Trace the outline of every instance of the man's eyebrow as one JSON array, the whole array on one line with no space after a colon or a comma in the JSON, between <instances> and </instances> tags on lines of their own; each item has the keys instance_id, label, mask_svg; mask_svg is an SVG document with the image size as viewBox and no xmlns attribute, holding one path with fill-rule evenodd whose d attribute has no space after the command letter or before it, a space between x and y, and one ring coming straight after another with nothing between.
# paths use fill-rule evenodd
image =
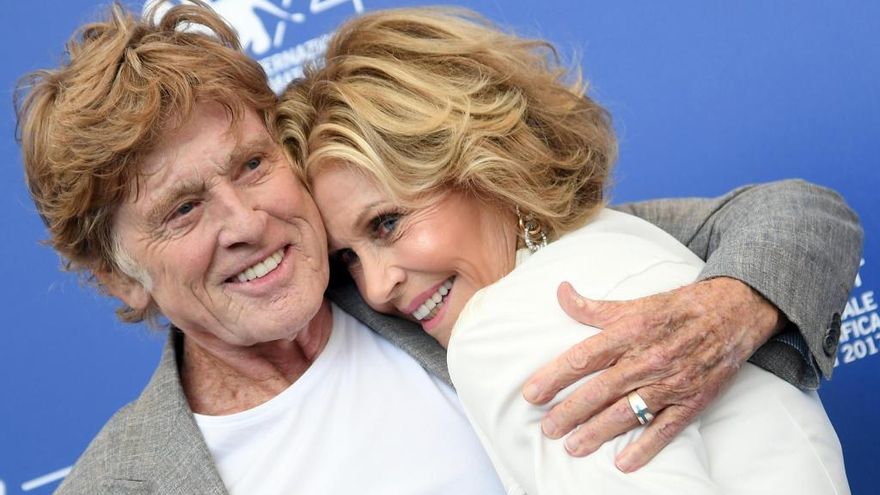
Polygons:
<instances>
[{"instance_id":1,"label":"man's eyebrow","mask_svg":"<svg viewBox=\"0 0 880 495\"><path fill-rule=\"evenodd\" d=\"M230 152L226 159L226 163L222 164L221 174L226 174L230 172L234 172L237 167L256 155L271 155L279 152L278 145L267 135L260 135L260 136L237 142L235 146Z\"/></svg>"},{"instance_id":2,"label":"man's eyebrow","mask_svg":"<svg viewBox=\"0 0 880 495\"><path fill-rule=\"evenodd\" d=\"M154 226L161 224L172 208L174 208L182 198L201 195L208 189L203 179L202 180L188 181L178 182L171 186L161 194L154 204L148 210L147 218L149 225Z\"/></svg>"}]
</instances>

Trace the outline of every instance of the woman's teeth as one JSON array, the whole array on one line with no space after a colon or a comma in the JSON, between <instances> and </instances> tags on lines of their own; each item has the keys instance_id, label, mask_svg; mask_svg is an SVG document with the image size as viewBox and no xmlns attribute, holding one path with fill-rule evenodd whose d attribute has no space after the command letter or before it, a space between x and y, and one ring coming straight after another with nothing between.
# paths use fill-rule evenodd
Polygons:
<instances>
[{"instance_id":1,"label":"woman's teeth","mask_svg":"<svg viewBox=\"0 0 880 495\"><path fill-rule=\"evenodd\" d=\"M412 315L416 320L420 321L433 318L439 310L440 304L445 298L453 284L453 279L451 278L443 283L434 294L425 301Z\"/></svg>"},{"instance_id":2,"label":"woman's teeth","mask_svg":"<svg viewBox=\"0 0 880 495\"><path fill-rule=\"evenodd\" d=\"M284 249L282 248L275 252L264 260L248 268L236 276L236 280L239 282L247 282L264 276L274 270L280 263L283 257Z\"/></svg>"}]
</instances>

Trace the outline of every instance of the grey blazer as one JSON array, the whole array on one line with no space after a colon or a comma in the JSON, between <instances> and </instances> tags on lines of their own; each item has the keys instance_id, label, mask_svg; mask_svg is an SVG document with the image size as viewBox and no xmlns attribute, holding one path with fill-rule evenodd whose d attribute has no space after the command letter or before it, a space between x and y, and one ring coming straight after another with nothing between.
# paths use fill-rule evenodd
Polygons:
<instances>
[{"instance_id":1,"label":"grey blazer","mask_svg":"<svg viewBox=\"0 0 880 495\"><path fill-rule=\"evenodd\" d=\"M833 191L800 181L784 181L740 188L720 198L664 200L622 205L618 209L640 216L665 229L708 262L700 278L728 276L742 280L764 295L785 313L791 323L785 331L764 346L750 360L803 388L817 388L821 375L830 376L840 331L840 314L855 277L861 255L862 231L855 215ZM157 370L139 398L117 411L91 443L56 493L63 494L227 494L187 403L178 374L178 353L184 336L172 330ZM363 302L348 279L341 277L332 281L328 294L336 304L412 355L425 369L449 382L444 349L413 324L372 312Z\"/></svg>"}]
</instances>

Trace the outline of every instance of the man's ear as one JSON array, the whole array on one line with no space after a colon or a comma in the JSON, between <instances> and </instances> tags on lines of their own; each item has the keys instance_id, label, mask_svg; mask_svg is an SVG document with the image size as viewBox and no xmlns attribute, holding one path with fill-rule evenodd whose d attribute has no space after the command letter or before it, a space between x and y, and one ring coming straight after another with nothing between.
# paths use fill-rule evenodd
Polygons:
<instances>
[{"instance_id":1,"label":"man's ear","mask_svg":"<svg viewBox=\"0 0 880 495\"><path fill-rule=\"evenodd\" d=\"M96 278L109 294L119 299L130 308L137 310L142 310L146 309L152 300L150 293L147 290L140 282L117 270L107 271L95 271Z\"/></svg>"}]
</instances>

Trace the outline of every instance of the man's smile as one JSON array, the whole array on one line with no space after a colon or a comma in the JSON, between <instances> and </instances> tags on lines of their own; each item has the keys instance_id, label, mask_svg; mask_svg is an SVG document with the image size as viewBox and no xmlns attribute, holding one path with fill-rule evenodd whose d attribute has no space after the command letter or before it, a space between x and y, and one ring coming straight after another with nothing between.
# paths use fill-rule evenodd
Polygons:
<instances>
[{"instance_id":1,"label":"man's smile","mask_svg":"<svg viewBox=\"0 0 880 495\"><path fill-rule=\"evenodd\" d=\"M234 277L239 282L248 282L262 277L276 269L283 259L284 252L284 248L281 248L263 260L247 268Z\"/></svg>"}]
</instances>

